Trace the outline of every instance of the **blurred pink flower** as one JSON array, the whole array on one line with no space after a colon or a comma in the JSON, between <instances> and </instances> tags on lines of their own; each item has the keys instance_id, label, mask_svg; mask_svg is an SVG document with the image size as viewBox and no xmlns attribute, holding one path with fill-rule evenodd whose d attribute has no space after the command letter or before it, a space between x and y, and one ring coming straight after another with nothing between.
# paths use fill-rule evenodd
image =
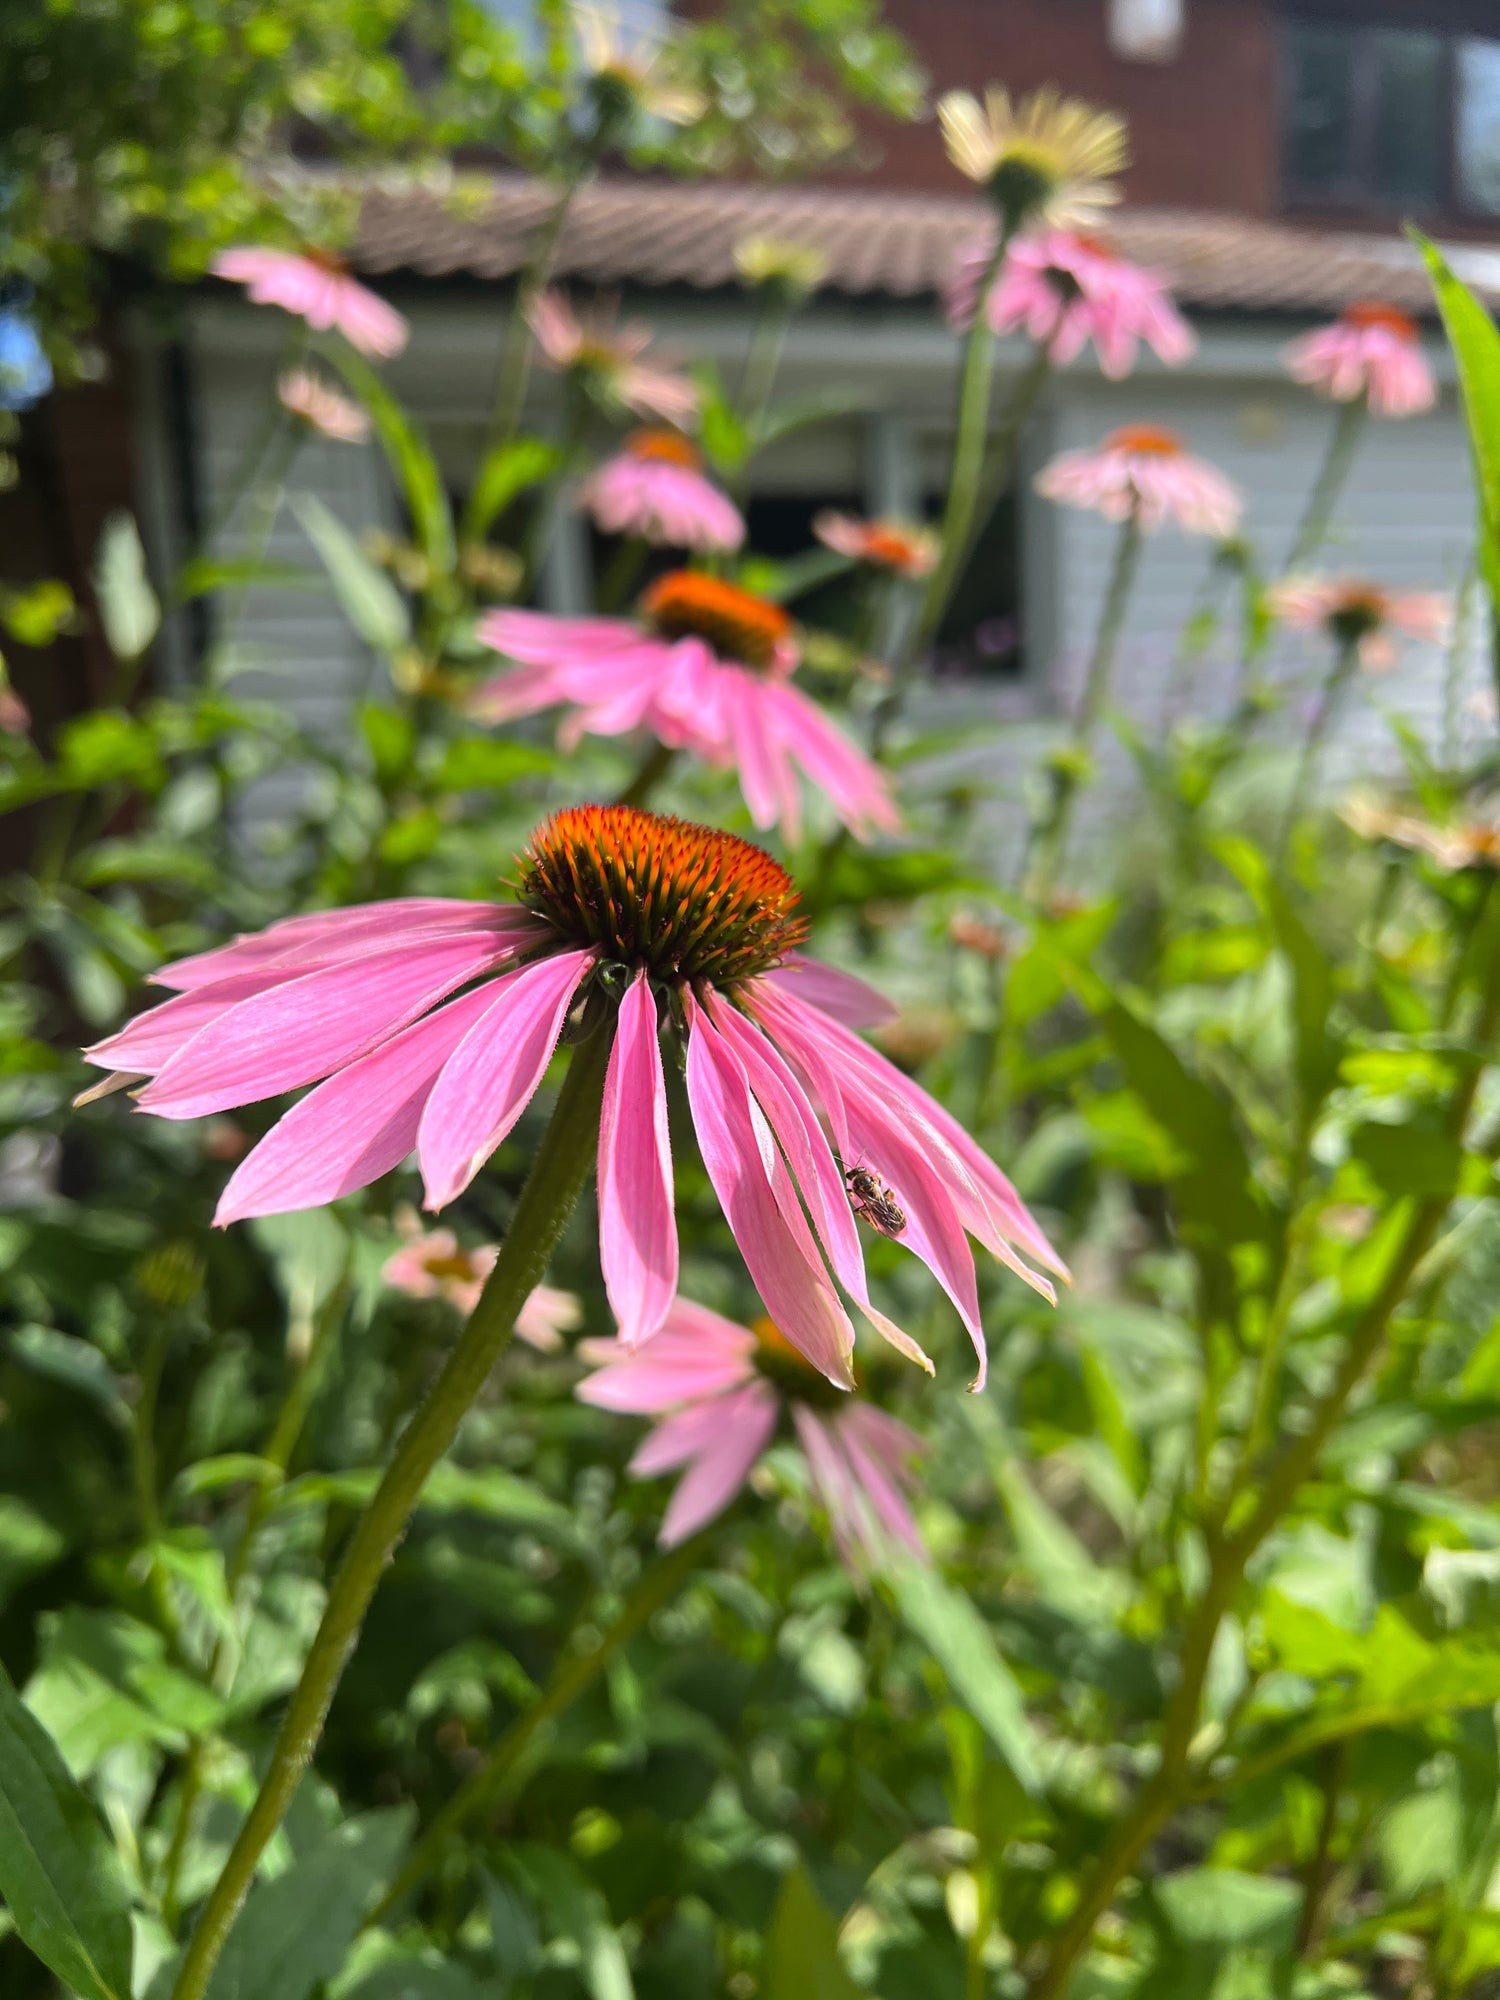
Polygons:
<instances>
[{"instance_id":1,"label":"blurred pink flower","mask_svg":"<svg viewBox=\"0 0 1500 2000\"><path fill-rule=\"evenodd\" d=\"M1294 380L1340 402L1349 402L1365 395L1372 414L1399 418L1427 411L1436 401L1436 386L1421 346L1419 326L1404 312L1376 302L1350 305L1335 323L1300 338L1285 350L1285 364Z\"/></svg>"},{"instance_id":2,"label":"blurred pink flower","mask_svg":"<svg viewBox=\"0 0 1500 2000\"><path fill-rule=\"evenodd\" d=\"M1293 629L1325 632L1337 645L1355 647L1362 667L1376 672L1390 669L1398 659L1395 634L1423 643L1446 644L1452 636L1453 604L1447 594L1431 592L1395 592L1363 579L1300 576L1272 584L1265 593L1272 616Z\"/></svg>"},{"instance_id":3,"label":"blurred pink flower","mask_svg":"<svg viewBox=\"0 0 1500 2000\"><path fill-rule=\"evenodd\" d=\"M245 285L252 303L278 305L318 331L337 330L363 355L389 359L403 350L408 337L407 321L381 298L353 278L344 262L319 250L300 254L246 246L223 253L210 266L215 276Z\"/></svg>"},{"instance_id":4,"label":"blurred pink flower","mask_svg":"<svg viewBox=\"0 0 1500 2000\"><path fill-rule=\"evenodd\" d=\"M13 736L27 734L31 725L31 715L26 702L7 680L0 679L0 733Z\"/></svg>"},{"instance_id":5,"label":"blurred pink flower","mask_svg":"<svg viewBox=\"0 0 1500 2000\"><path fill-rule=\"evenodd\" d=\"M1188 532L1224 538L1235 532L1242 505L1235 487L1212 466L1186 452L1174 432L1138 424L1109 433L1100 448L1064 452L1043 470L1035 482L1038 491L1056 502L1101 513L1108 520L1122 522L1132 518L1148 534L1170 520Z\"/></svg>"},{"instance_id":6,"label":"blurred pink flower","mask_svg":"<svg viewBox=\"0 0 1500 2000\"><path fill-rule=\"evenodd\" d=\"M897 1548L925 1561L928 1554L908 1505L912 1460L927 1450L924 1439L874 1406L838 1396L767 1318L748 1329L679 1296L647 1347L630 1349L617 1342L588 1341L579 1352L600 1366L576 1386L579 1399L606 1410L661 1418L629 1463L631 1472L642 1478L686 1467L663 1518L659 1541L674 1546L714 1519L741 1490L787 1410L808 1468L813 1493L826 1510L839 1556L858 1578L883 1569Z\"/></svg>"},{"instance_id":7,"label":"blurred pink flower","mask_svg":"<svg viewBox=\"0 0 1500 2000\"><path fill-rule=\"evenodd\" d=\"M936 567L940 552L940 538L927 527L890 518L867 520L832 511L824 511L815 518L812 529L819 540L837 553L873 566L893 570L912 578L925 577Z\"/></svg>"},{"instance_id":8,"label":"blurred pink flower","mask_svg":"<svg viewBox=\"0 0 1500 2000\"><path fill-rule=\"evenodd\" d=\"M697 414L698 392L686 376L663 367L645 364L640 359L652 341L651 329L638 321L613 328L611 312L599 306L587 317L576 312L565 296L550 288L533 296L525 311L544 363L559 372L575 374L598 399L610 406L629 409L642 416L655 416L680 426Z\"/></svg>"},{"instance_id":9,"label":"blurred pink flower","mask_svg":"<svg viewBox=\"0 0 1500 2000\"><path fill-rule=\"evenodd\" d=\"M360 442L369 434L369 417L360 406L341 394L310 370L296 370L282 374L278 384L278 398L284 408L324 436L336 441Z\"/></svg>"},{"instance_id":10,"label":"blurred pink flower","mask_svg":"<svg viewBox=\"0 0 1500 2000\"><path fill-rule=\"evenodd\" d=\"M826 794L844 824L861 837L900 825L886 776L790 678L799 656L790 618L779 606L707 574L679 569L656 580L641 599L642 623L613 618L560 618L528 611L497 610L480 620L478 637L519 665L483 684L472 699L473 712L487 721L501 722L563 704L570 710L560 736L569 748L586 735L614 736L644 728L671 749L686 750L718 767L737 770L744 797L757 827L781 826L791 840L800 836L801 806L797 769Z\"/></svg>"},{"instance_id":11,"label":"blurred pink flower","mask_svg":"<svg viewBox=\"0 0 1500 2000\"><path fill-rule=\"evenodd\" d=\"M387 1261L382 1274L388 1286L413 1298L441 1298L466 1317L473 1311L497 1259L498 1246L486 1245L467 1250L460 1248L455 1232L445 1227L423 1232L419 1226ZM576 1295L542 1284L529 1294L515 1323L515 1336L542 1352L556 1352L562 1347L562 1334L580 1324L581 1308Z\"/></svg>"},{"instance_id":12,"label":"blurred pink flower","mask_svg":"<svg viewBox=\"0 0 1500 2000\"><path fill-rule=\"evenodd\" d=\"M638 537L652 544L723 553L740 547L746 526L735 504L703 475L701 454L689 439L671 430L647 429L630 433L621 452L601 465L583 486L580 498L603 532Z\"/></svg>"},{"instance_id":13,"label":"blurred pink flower","mask_svg":"<svg viewBox=\"0 0 1500 2000\"><path fill-rule=\"evenodd\" d=\"M1166 279L1121 257L1097 236L1055 229L1014 241L988 297L987 318L997 336L1022 329L1033 342L1045 347L1055 367L1070 365L1092 339L1104 375L1117 380L1131 373L1141 339L1169 366L1181 365L1193 352L1197 340L1174 304ZM953 324L964 327L973 319L979 287L992 255L992 243L980 240L961 248L946 288L947 311Z\"/></svg>"},{"instance_id":14,"label":"blurred pink flower","mask_svg":"<svg viewBox=\"0 0 1500 2000\"><path fill-rule=\"evenodd\" d=\"M118 1082L147 1077L139 1108L174 1120L208 1116L314 1084L239 1164L218 1203L218 1223L320 1205L372 1182L416 1152L430 1209L455 1200L515 1125L540 1085L569 1017L588 994L614 1007L598 1149L601 1257L607 1293L627 1345L661 1327L677 1289L678 1255L661 1030L685 1045L686 1094L704 1165L760 1294L783 1331L829 1380L848 1385L854 1334L833 1275L871 1323L906 1355L928 1364L919 1347L870 1301L855 1210L924 1260L956 1305L986 1371L971 1235L1048 1298L1054 1288L1024 1257L1061 1273L1063 1266L1001 1171L937 1103L843 1024L875 1024L892 1012L864 982L797 956L805 930L790 877L766 854L731 835L626 807L585 807L560 812L539 829L519 862L519 906L412 898L296 917L155 974L175 995L87 1053Z\"/></svg>"}]
</instances>

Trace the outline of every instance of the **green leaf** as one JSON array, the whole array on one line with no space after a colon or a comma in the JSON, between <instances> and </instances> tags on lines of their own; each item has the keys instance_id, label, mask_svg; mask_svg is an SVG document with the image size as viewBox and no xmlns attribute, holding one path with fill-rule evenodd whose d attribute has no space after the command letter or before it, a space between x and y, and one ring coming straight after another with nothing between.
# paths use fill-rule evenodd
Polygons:
<instances>
[{"instance_id":1,"label":"green leaf","mask_svg":"<svg viewBox=\"0 0 1500 2000\"><path fill-rule=\"evenodd\" d=\"M518 1843L511 1851L511 1863L535 1896L554 1934L570 1939L578 1949L584 1983L593 2000L634 2000L634 1987L625 1953L603 1897L568 1855L534 1843Z\"/></svg>"},{"instance_id":2,"label":"green leaf","mask_svg":"<svg viewBox=\"0 0 1500 2000\"><path fill-rule=\"evenodd\" d=\"M22 1500L12 1495L0 1495L0 1608L32 1576L48 1568L61 1555L67 1544L62 1532Z\"/></svg>"},{"instance_id":3,"label":"green leaf","mask_svg":"<svg viewBox=\"0 0 1500 2000\"><path fill-rule=\"evenodd\" d=\"M500 517L521 492L542 482L556 470L562 455L557 445L530 437L507 441L492 449L483 460L468 498L463 521L463 538L466 544L483 541L491 524Z\"/></svg>"},{"instance_id":4,"label":"green leaf","mask_svg":"<svg viewBox=\"0 0 1500 2000\"><path fill-rule=\"evenodd\" d=\"M90 1801L69 1775L48 1733L20 1700L8 1677L0 1670L0 1893L23 1941L62 1982L85 2000L130 2000L132 1941L128 1896L118 1857Z\"/></svg>"},{"instance_id":5,"label":"green leaf","mask_svg":"<svg viewBox=\"0 0 1500 2000\"><path fill-rule=\"evenodd\" d=\"M864 1990L856 1985L839 1956L837 1923L822 1903L805 1870L799 1864L782 1877L766 1938L759 1990L764 2000L860 2000Z\"/></svg>"},{"instance_id":6,"label":"green leaf","mask_svg":"<svg viewBox=\"0 0 1500 2000\"><path fill-rule=\"evenodd\" d=\"M1437 246L1414 228L1411 232L1427 264L1439 308L1455 356L1473 462L1479 506L1481 566L1496 614L1500 617L1500 333L1488 312L1451 270Z\"/></svg>"},{"instance_id":7,"label":"green leaf","mask_svg":"<svg viewBox=\"0 0 1500 2000\"><path fill-rule=\"evenodd\" d=\"M133 661L143 654L160 627L160 605L148 579L144 553L134 518L123 512L111 516L103 531L94 574L95 591L106 639L117 660Z\"/></svg>"},{"instance_id":8,"label":"green leaf","mask_svg":"<svg viewBox=\"0 0 1500 2000\"><path fill-rule=\"evenodd\" d=\"M335 357L338 365L369 410L386 455L401 487L416 538L437 577L451 577L456 557L452 518L442 477L429 447L377 373L353 353L344 352Z\"/></svg>"},{"instance_id":9,"label":"green leaf","mask_svg":"<svg viewBox=\"0 0 1500 2000\"><path fill-rule=\"evenodd\" d=\"M1291 1945L1304 1891L1299 1884L1245 1873L1229 1868L1186 1869L1156 1879L1153 1891L1180 1943L1226 1950L1236 1946L1266 1946L1283 1949Z\"/></svg>"},{"instance_id":10,"label":"green leaf","mask_svg":"<svg viewBox=\"0 0 1500 2000\"><path fill-rule=\"evenodd\" d=\"M415 741L415 728L410 719L388 705L372 702L363 705L359 712L359 722L372 756L377 776L386 780L399 776L409 766Z\"/></svg>"},{"instance_id":11,"label":"green leaf","mask_svg":"<svg viewBox=\"0 0 1500 2000\"><path fill-rule=\"evenodd\" d=\"M343 610L359 637L375 651L388 655L410 641L410 627L405 604L391 579L370 561L348 529L314 494L294 495L292 508L318 551Z\"/></svg>"},{"instance_id":12,"label":"green leaf","mask_svg":"<svg viewBox=\"0 0 1500 2000\"><path fill-rule=\"evenodd\" d=\"M1215 851L1246 888L1269 921L1277 946L1291 968L1298 1079L1305 1117L1323 1100L1336 1078L1341 1050L1328 1025L1334 998L1333 968L1294 908L1282 885L1275 879L1264 856L1249 840L1228 837L1215 843Z\"/></svg>"},{"instance_id":13,"label":"green leaf","mask_svg":"<svg viewBox=\"0 0 1500 2000\"><path fill-rule=\"evenodd\" d=\"M547 748L497 738L463 737L448 743L434 782L444 791L500 789L521 778L548 774L558 768L557 755Z\"/></svg>"},{"instance_id":14,"label":"green leaf","mask_svg":"<svg viewBox=\"0 0 1500 2000\"><path fill-rule=\"evenodd\" d=\"M106 1754L124 1742L159 1744L180 1749L189 1733L215 1728L223 1716L222 1699L169 1661L163 1635L123 1613L94 1611L72 1606L44 1620L41 1660L25 1691L26 1705L47 1729L75 1776L87 1776Z\"/></svg>"},{"instance_id":15,"label":"green leaf","mask_svg":"<svg viewBox=\"0 0 1500 2000\"><path fill-rule=\"evenodd\" d=\"M298 1857L280 1876L256 1883L207 1987L208 2000L301 2000L340 1970L372 1902L399 1865L411 1835L412 1811L404 1808L367 1813L344 1822Z\"/></svg>"},{"instance_id":16,"label":"green leaf","mask_svg":"<svg viewBox=\"0 0 1500 2000\"><path fill-rule=\"evenodd\" d=\"M933 1567L907 1561L894 1570L892 1582L900 1615L916 1637L928 1647L948 1678L954 1697L973 1714L1020 1783L1030 1792L1038 1790L1040 1778L1035 1741L1018 1684L999 1651L992 1633L968 1597L946 1582Z\"/></svg>"},{"instance_id":17,"label":"green leaf","mask_svg":"<svg viewBox=\"0 0 1500 2000\"><path fill-rule=\"evenodd\" d=\"M156 736L146 724L118 710L97 709L72 719L59 733L58 752L63 780L71 788L88 789L108 783L125 782L151 791L164 782L166 774Z\"/></svg>"},{"instance_id":18,"label":"green leaf","mask_svg":"<svg viewBox=\"0 0 1500 2000\"><path fill-rule=\"evenodd\" d=\"M28 1324L17 1329L10 1337L9 1351L16 1360L37 1374L88 1398L113 1422L124 1428L130 1421L129 1407L119 1381L102 1352L87 1341L38 1324Z\"/></svg>"},{"instance_id":19,"label":"green leaf","mask_svg":"<svg viewBox=\"0 0 1500 2000\"><path fill-rule=\"evenodd\" d=\"M530 1975L540 1962L541 1948L534 1914L512 1883L484 1872L481 1877L485 1903L490 1923L492 1953L501 1978L506 1987Z\"/></svg>"}]
</instances>

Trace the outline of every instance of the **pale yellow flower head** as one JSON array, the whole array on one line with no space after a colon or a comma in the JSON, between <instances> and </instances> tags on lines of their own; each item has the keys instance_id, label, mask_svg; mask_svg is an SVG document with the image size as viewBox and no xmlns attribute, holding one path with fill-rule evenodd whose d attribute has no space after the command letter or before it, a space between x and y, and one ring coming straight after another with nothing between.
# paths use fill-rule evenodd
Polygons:
<instances>
[{"instance_id":1,"label":"pale yellow flower head","mask_svg":"<svg viewBox=\"0 0 1500 2000\"><path fill-rule=\"evenodd\" d=\"M828 273L828 257L818 246L768 234L757 234L741 240L734 247L734 262L742 281L749 287L777 287L800 296L816 290Z\"/></svg>"},{"instance_id":2,"label":"pale yellow flower head","mask_svg":"<svg viewBox=\"0 0 1500 2000\"><path fill-rule=\"evenodd\" d=\"M939 101L938 114L950 160L972 181L987 188L1011 231L1040 222L1071 230L1097 225L1106 209L1121 199L1114 179L1129 162L1125 120L1045 87L1014 103L1005 88L991 85L981 101L967 91L950 91Z\"/></svg>"},{"instance_id":3,"label":"pale yellow flower head","mask_svg":"<svg viewBox=\"0 0 1500 2000\"><path fill-rule=\"evenodd\" d=\"M584 63L594 89L619 99L620 105L682 126L701 118L707 106L703 94L678 75L672 46L625 27L618 7L581 0L573 9L573 21Z\"/></svg>"}]
</instances>

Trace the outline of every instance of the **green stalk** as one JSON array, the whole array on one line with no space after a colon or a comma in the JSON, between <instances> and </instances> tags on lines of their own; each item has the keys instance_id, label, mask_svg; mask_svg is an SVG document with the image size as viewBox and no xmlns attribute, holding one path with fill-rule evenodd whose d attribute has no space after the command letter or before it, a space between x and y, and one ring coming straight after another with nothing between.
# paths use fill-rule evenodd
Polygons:
<instances>
[{"instance_id":1,"label":"green stalk","mask_svg":"<svg viewBox=\"0 0 1500 2000\"><path fill-rule=\"evenodd\" d=\"M1303 516L1283 567L1284 573L1294 572L1309 562L1325 541L1338 502L1347 479L1368 413L1367 399L1362 396L1341 405L1330 434L1327 450Z\"/></svg>"},{"instance_id":2,"label":"green stalk","mask_svg":"<svg viewBox=\"0 0 1500 2000\"><path fill-rule=\"evenodd\" d=\"M488 1804L503 1793L506 1782L542 1731L557 1721L593 1684L627 1644L676 1595L703 1558L711 1537L703 1532L669 1552L644 1571L613 1623L590 1652L574 1654L557 1665L539 1697L506 1730L482 1762L467 1776L419 1840L398 1877L366 1920L376 1925L439 1864L450 1840Z\"/></svg>"},{"instance_id":3,"label":"green stalk","mask_svg":"<svg viewBox=\"0 0 1500 2000\"><path fill-rule=\"evenodd\" d=\"M1044 817L1033 832L1031 848L1034 859L1028 874L1029 893L1039 899L1047 895L1065 850L1073 804L1081 781L1082 767L1109 694L1115 663L1138 568L1143 538L1136 512L1123 523L1096 636L1067 748L1050 773L1050 794Z\"/></svg>"},{"instance_id":4,"label":"green stalk","mask_svg":"<svg viewBox=\"0 0 1500 2000\"><path fill-rule=\"evenodd\" d=\"M1325 741L1346 689L1359 667L1359 646L1357 641L1344 641L1339 643L1333 664L1325 681L1317 707L1305 733L1279 831L1275 850L1278 868L1284 864L1294 830L1310 796Z\"/></svg>"},{"instance_id":5,"label":"green stalk","mask_svg":"<svg viewBox=\"0 0 1500 2000\"><path fill-rule=\"evenodd\" d=\"M737 504L743 505L750 482L750 468L772 396L794 310L794 301L782 286L771 285L764 288L761 308L756 323L739 388L738 411L748 446L746 458L727 487Z\"/></svg>"},{"instance_id":6,"label":"green stalk","mask_svg":"<svg viewBox=\"0 0 1500 2000\"><path fill-rule=\"evenodd\" d=\"M499 369L487 451L510 439L518 426L528 384L534 340L525 312L531 300L548 282L565 223L581 180L576 176L565 183L555 203L536 230L523 272L518 279Z\"/></svg>"},{"instance_id":7,"label":"green stalk","mask_svg":"<svg viewBox=\"0 0 1500 2000\"><path fill-rule=\"evenodd\" d=\"M1166 1713L1160 1767L1116 1828L1079 1902L1029 1991L1029 2000L1061 2000L1102 1916L1111 1906L1121 1884L1177 1810L1198 1793L1190 1763L1203 1692L1218 1631L1252 1558L1295 1499L1382 1346L1391 1321L1437 1233L1452 1197L1437 1193L1413 1204L1381 1283L1352 1329L1334 1378L1266 1474L1244 1517L1213 1543L1208 1580L1185 1629L1177 1686ZM1500 1031L1500 925L1500 894L1492 887L1487 914L1493 947L1486 955L1483 996L1472 1039L1478 1048L1489 1048ZM1471 1064L1450 1100L1445 1129L1456 1140L1463 1139L1483 1070Z\"/></svg>"},{"instance_id":8,"label":"green stalk","mask_svg":"<svg viewBox=\"0 0 1500 2000\"><path fill-rule=\"evenodd\" d=\"M614 802L618 806L631 806L639 808L645 806L656 786L670 771L678 754L672 747L663 743L655 743L645 752L637 769Z\"/></svg>"},{"instance_id":9,"label":"green stalk","mask_svg":"<svg viewBox=\"0 0 1500 2000\"><path fill-rule=\"evenodd\" d=\"M409 1523L428 1475L450 1446L461 1422L510 1340L517 1313L542 1275L592 1166L611 1037L598 1031L576 1046L549 1125L541 1141L494 1269L447 1363L400 1439L386 1472L354 1531L275 1743L263 1783L198 1920L172 1990L172 2000L201 2000L268 1844L281 1825L321 1736L326 1716L379 1581Z\"/></svg>"}]
</instances>

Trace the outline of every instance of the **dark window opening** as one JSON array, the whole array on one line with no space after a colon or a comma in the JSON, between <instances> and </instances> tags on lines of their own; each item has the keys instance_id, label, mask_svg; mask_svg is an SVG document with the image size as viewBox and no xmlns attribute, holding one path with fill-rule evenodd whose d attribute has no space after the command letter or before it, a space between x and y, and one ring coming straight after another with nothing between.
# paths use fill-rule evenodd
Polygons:
<instances>
[{"instance_id":1,"label":"dark window opening","mask_svg":"<svg viewBox=\"0 0 1500 2000\"><path fill-rule=\"evenodd\" d=\"M1292 201L1386 213L1500 215L1500 41L1428 30L1297 17L1285 23L1282 40L1281 145L1283 190Z\"/></svg>"}]
</instances>

